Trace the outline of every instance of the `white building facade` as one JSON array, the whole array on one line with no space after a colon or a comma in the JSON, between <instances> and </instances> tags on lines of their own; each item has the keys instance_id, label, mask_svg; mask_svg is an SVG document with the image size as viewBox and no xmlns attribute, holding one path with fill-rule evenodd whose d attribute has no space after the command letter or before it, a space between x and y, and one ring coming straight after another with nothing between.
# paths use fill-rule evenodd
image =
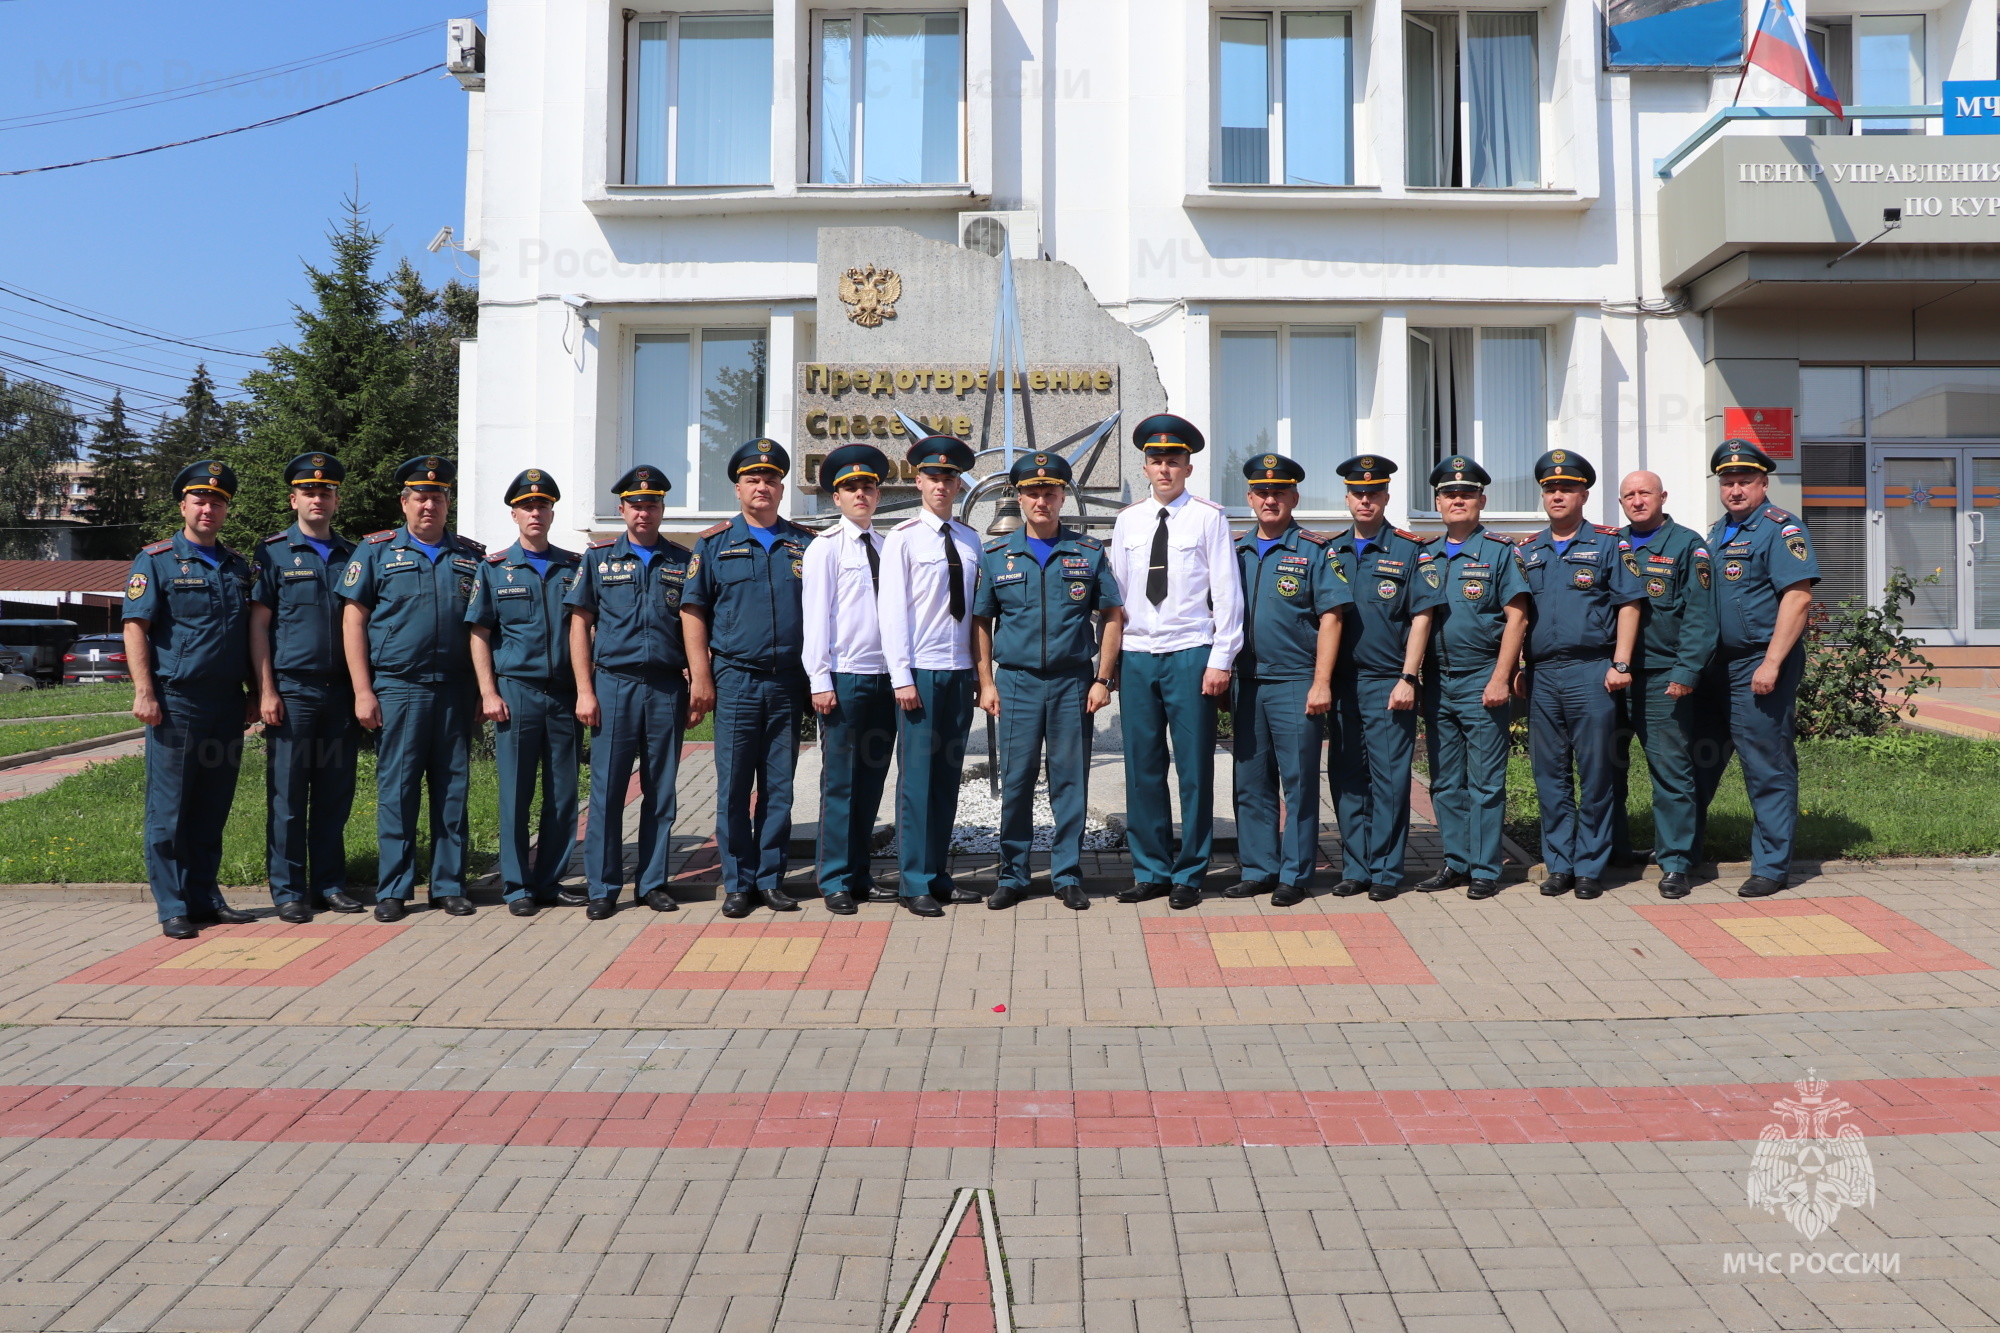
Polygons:
<instances>
[{"instance_id":1,"label":"white building facade","mask_svg":"<svg viewBox=\"0 0 2000 1333\"><path fill-rule=\"evenodd\" d=\"M793 0L679 0L633 9L599 0L493 0L471 103L465 247L480 260L480 336L463 351L463 528L488 543L512 539L498 491L519 468L539 465L560 478L571 541L617 529L611 482L640 460L669 471L669 529L688 533L735 512L719 463L741 440L768 434L799 454L798 385L817 343L820 226L893 226L958 244L963 213L1011 211L1015 252L1074 265L1102 307L1146 339L1173 409L1209 433L1192 485L1222 502L1241 504L1240 460L1275 448L1309 469L1302 521L1329 527L1345 517L1332 465L1365 450L1400 462L1392 517L1425 528L1429 466L1454 452L1478 457L1495 477L1488 520L1505 531L1539 524L1530 465L1546 448L1574 448L1599 468L1592 517L1617 522L1616 479L1640 467L1664 476L1677 518L1705 526L1715 509L1705 464L1732 406L1797 412L1776 494L1827 527L1824 556L1856 592L1934 547L1969 564L1952 608L1933 608L1937 643L2000 642L2000 584L1988 613L1978 589L1977 436L1991 435L1994 503L2000 503L2000 348L1969 314L1945 341L1874 336L1925 307L1892 295L1913 279L1978 286L2000 219L1928 246L1914 221L1859 260L1901 265L1713 280L1727 264L1832 258L1861 223L1842 214L1827 236L1749 235L1728 220L1711 245L1661 237L1662 188L1681 188L1687 217L1735 207L1706 176L1663 182L1657 166L1733 97L1736 73L1606 72L1603 10L1593 2L1216 6L1195 0L993 0L837 9ZM1830 0L1809 16L1845 99L1857 105L1937 106L1944 81L1995 77L1995 0L1916 5ZM1966 499L1915 538L1875 468L1899 449L1878 436L1886 396L1829 425L1813 408L1827 385L1892 381L1885 393L1962 405L1925 467L1951 461ZM1906 197L1895 166L1944 142L1935 116L1868 122L1853 149L1892 166L1882 189ZM1798 120L1726 125L1689 163L1746 134L1818 146ZM1799 197L1765 192L1776 214L1840 211L1813 192L1808 170ZM1796 107L1798 95L1753 71L1742 104ZM1815 433L1827 432L1827 472L1837 504L1816 506ZM1775 329L1771 311L1833 310ZM1844 346L1813 342L1838 326Z\"/></svg>"}]
</instances>

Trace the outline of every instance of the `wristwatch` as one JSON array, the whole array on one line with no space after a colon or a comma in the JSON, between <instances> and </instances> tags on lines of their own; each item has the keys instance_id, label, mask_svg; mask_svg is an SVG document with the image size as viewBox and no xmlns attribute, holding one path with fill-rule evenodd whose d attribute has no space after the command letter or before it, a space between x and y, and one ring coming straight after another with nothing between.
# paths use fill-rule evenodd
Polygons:
<instances>
[{"instance_id":1,"label":"wristwatch","mask_svg":"<svg viewBox=\"0 0 2000 1333\"><path fill-rule=\"evenodd\" d=\"M1612 666L1613 670L1621 674L1630 674L1630 663L1625 661L1613 661Z\"/></svg>"},{"instance_id":2,"label":"wristwatch","mask_svg":"<svg viewBox=\"0 0 2000 1333\"><path fill-rule=\"evenodd\" d=\"M1103 677L1094 678L1094 683L1104 686L1109 691L1115 691L1116 687L1110 678Z\"/></svg>"},{"instance_id":3,"label":"wristwatch","mask_svg":"<svg viewBox=\"0 0 2000 1333\"><path fill-rule=\"evenodd\" d=\"M1413 686L1420 684L1420 677L1414 673L1405 672L1400 674L1400 680Z\"/></svg>"}]
</instances>

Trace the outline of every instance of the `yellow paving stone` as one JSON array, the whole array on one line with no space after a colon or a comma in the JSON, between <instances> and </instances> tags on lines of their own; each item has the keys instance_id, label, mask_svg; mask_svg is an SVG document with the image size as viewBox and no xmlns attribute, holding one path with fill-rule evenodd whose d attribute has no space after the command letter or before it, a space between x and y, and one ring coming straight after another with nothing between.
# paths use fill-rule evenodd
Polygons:
<instances>
[{"instance_id":1,"label":"yellow paving stone","mask_svg":"<svg viewBox=\"0 0 2000 1333\"><path fill-rule=\"evenodd\" d=\"M673 970L677 972L808 972L821 942L812 938L723 937L698 939L686 952Z\"/></svg>"},{"instance_id":2,"label":"yellow paving stone","mask_svg":"<svg viewBox=\"0 0 2000 1333\"><path fill-rule=\"evenodd\" d=\"M1855 955L1889 952L1888 946L1875 940L1851 924L1832 914L1810 914L1778 917L1718 917L1715 923L1758 955L1770 957Z\"/></svg>"},{"instance_id":3,"label":"yellow paving stone","mask_svg":"<svg viewBox=\"0 0 2000 1333\"><path fill-rule=\"evenodd\" d=\"M201 942L188 951L156 964L163 969L214 970L228 969L273 970L283 967L329 941L323 938L253 938L216 938Z\"/></svg>"},{"instance_id":4,"label":"yellow paving stone","mask_svg":"<svg viewBox=\"0 0 2000 1333\"><path fill-rule=\"evenodd\" d=\"M1318 931L1247 931L1209 932L1208 939L1219 965L1224 968L1308 967L1347 968L1355 964L1336 931Z\"/></svg>"}]
</instances>

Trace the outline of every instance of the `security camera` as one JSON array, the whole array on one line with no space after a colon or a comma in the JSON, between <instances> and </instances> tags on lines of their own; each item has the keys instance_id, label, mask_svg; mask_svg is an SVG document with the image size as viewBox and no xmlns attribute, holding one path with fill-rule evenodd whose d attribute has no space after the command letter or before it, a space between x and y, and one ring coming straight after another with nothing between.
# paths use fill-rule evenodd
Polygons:
<instances>
[{"instance_id":1,"label":"security camera","mask_svg":"<svg viewBox=\"0 0 2000 1333\"><path fill-rule=\"evenodd\" d=\"M590 303L590 298L586 295L574 293L567 293L560 298L568 306L581 312L587 308Z\"/></svg>"},{"instance_id":2,"label":"security camera","mask_svg":"<svg viewBox=\"0 0 2000 1333\"><path fill-rule=\"evenodd\" d=\"M427 250L434 254L447 247L452 245L454 238L454 230L452 226L444 225L436 234L426 246Z\"/></svg>"}]
</instances>

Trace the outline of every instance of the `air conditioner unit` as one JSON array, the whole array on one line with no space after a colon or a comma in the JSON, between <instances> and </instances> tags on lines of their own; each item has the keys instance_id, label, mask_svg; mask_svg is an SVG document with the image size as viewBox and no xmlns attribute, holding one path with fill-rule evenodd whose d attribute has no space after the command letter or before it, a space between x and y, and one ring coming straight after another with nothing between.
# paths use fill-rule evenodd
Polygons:
<instances>
[{"instance_id":1,"label":"air conditioner unit","mask_svg":"<svg viewBox=\"0 0 2000 1333\"><path fill-rule=\"evenodd\" d=\"M449 20L446 68L468 90L481 90L485 87L484 66L484 33L472 18Z\"/></svg>"},{"instance_id":2,"label":"air conditioner unit","mask_svg":"<svg viewBox=\"0 0 2000 1333\"><path fill-rule=\"evenodd\" d=\"M960 246L998 258L1001 252L1003 235L1010 241L1012 254L1017 259L1038 259L1041 254L1039 214L1036 210L1012 210L1008 211L967 212L958 214L958 233Z\"/></svg>"}]
</instances>

